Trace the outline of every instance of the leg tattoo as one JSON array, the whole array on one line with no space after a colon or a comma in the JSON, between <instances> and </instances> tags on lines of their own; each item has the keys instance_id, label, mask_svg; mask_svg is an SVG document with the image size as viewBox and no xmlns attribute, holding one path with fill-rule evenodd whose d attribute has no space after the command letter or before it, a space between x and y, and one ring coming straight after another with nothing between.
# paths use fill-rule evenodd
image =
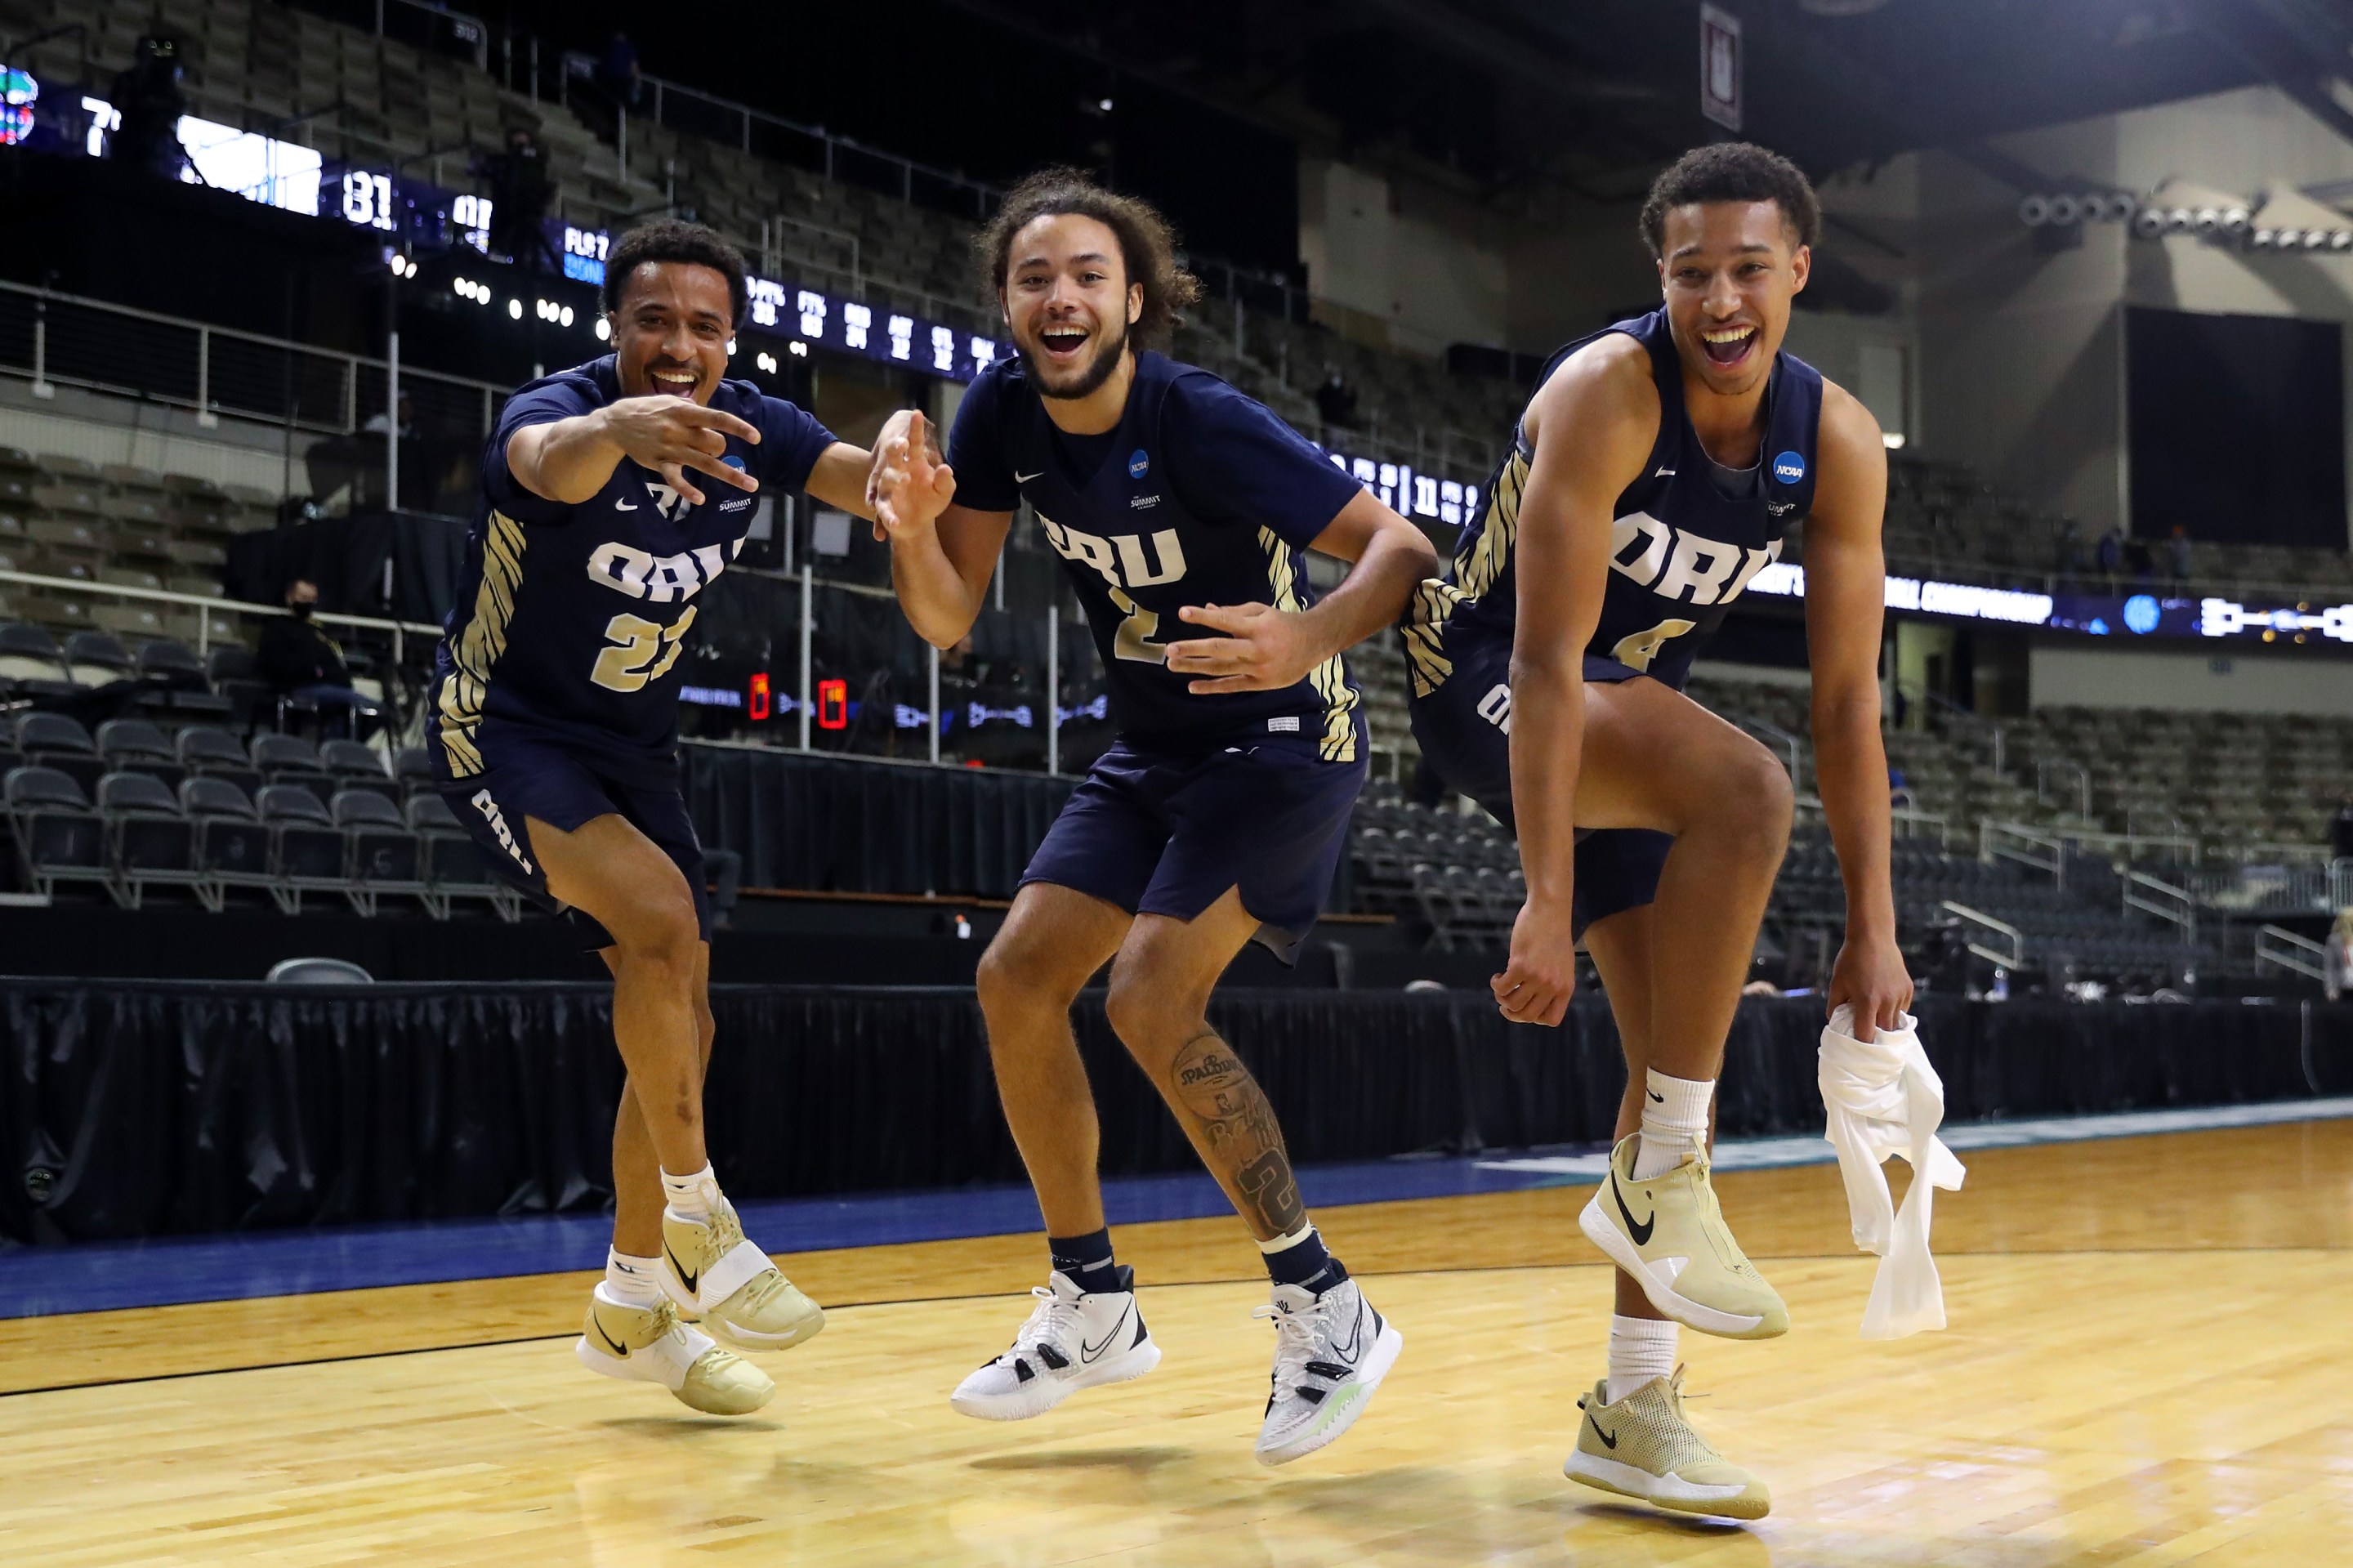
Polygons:
<instances>
[{"instance_id":1,"label":"leg tattoo","mask_svg":"<svg viewBox=\"0 0 2353 1568\"><path fill-rule=\"evenodd\" d=\"M1214 1033L1204 1033L1179 1050L1169 1068L1176 1099L1198 1123L1206 1149L1229 1171L1242 1197L1244 1218L1277 1236L1296 1229L1305 1216L1279 1125L1262 1091L1229 1045Z\"/></svg>"}]
</instances>

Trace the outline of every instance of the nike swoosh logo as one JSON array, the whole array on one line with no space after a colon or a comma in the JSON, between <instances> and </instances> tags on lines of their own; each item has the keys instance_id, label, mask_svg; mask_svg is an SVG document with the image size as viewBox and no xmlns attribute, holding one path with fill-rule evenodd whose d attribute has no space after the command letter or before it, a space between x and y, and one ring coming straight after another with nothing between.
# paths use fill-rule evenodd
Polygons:
<instances>
[{"instance_id":1,"label":"nike swoosh logo","mask_svg":"<svg viewBox=\"0 0 2353 1568\"><path fill-rule=\"evenodd\" d=\"M592 1319L598 1338L602 1340L615 1357L626 1360L629 1353L627 1348L615 1340L603 1327L601 1322Z\"/></svg>"},{"instance_id":2,"label":"nike swoosh logo","mask_svg":"<svg viewBox=\"0 0 2353 1568\"><path fill-rule=\"evenodd\" d=\"M1352 1323L1350 1339L1345 1346L1335 1344L1332 1348L1336 1358L1353 1367L1357 1358L1357 1350L1361 1340L1361 1332L1366 1314L1361 1311Z\"/></svg>"},{"instance_id":3,"label":"nike swoosh logo","mask_svg":"<svg viewBox=\"0 0 2353 1568\"><path fill-rule=\"evenodd\" d=\"M1654 1103L1664 1104L1663 1097L1646 1089L1645 1093L1649 1100Z\"/></svg>"},{"instance_id":4,"label":"nike swoosh logo","mask_svg":"<svg viewBox=\"0 0 2353 1568\"><path fill-rule=\"evenodd\" d=\"M1028 474L1016 473L1016 483L1025 483L1042 476L1043 470L1039 471Z\"/></svg>"},{"instance_id":5,"label":"nike swoosh logo","mask_svg":"<svg viewBox=\"0 0 2353 1568\"><path fill-rule=\"evenodd\" d=\"M682 1286L690 1296L697 1294L700 1276L699 1272L691 1272L677 1259L674 1251L665 1248L670 1262L680 1277Z\"/></svg>"},{"instance_id":6,"label":"nike swoosh logo","mask_svg":"<svg viewBox=\"0 0 2353 1568\"><path fill-rule=\"evenodd\" d=\"M1661 467L1655 472L1653 477L1672 477L1676 475L1677 471L1672 468Z\"/></svg>"},{"instance_id":7,"label":"nike swoosh logo","mask_svg":"<svg viewBox=\"0 0 2353 1568\"><path fill-rule=\"evenodd\" d=\"M1651 1238L1655 1226L1655 1211L1650 1219L1637 1224L1625 1202L1613 1168L1610 1180L1612 1194L1629 1233L1637 1246L1645 1245Z\"/></svg>"},{"instance_id":8,"label":"nike swoosh logo","mask_svg":"<svg viewBox=\"0 0 2353 1568\"><path fill-rule=\"evenodd\" d=\"M1131 1303L1113 1328L1100 1343L1089 1344L1085 1342L1082 1335L1082 1363L1093 1363L1114 1342L1133 1308Z\"/></svg>"},{"instance_id":9,"label":"nike swoosh logo","mask_svg":"<svg viewBox=\"0 0 2353 1568\"><path fill-rule=\"evenodd\" d=\"M1597 1435L1607 1447L1614 1451L1619 1440L1612 1435L1600 1428L1597 1421L1588 1414L1588 1420Z\"/></svg>"},{"instance_id":10,"label":"nike swoosh logo","mask_svg":"<svg viewBox=\"0 0 2353 1568\"><path fill-rule=\"evenodd\" d=\"M635 503L626 499L620 499L616 501L616 510L621 512L629 512L638 509Z\"/></svg>"}]
</instances>

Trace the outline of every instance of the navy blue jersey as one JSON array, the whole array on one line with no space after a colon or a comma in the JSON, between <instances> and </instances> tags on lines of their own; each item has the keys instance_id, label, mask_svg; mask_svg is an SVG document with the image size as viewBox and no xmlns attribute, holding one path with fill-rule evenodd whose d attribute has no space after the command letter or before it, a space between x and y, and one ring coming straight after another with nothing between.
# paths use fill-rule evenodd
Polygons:
<instances>
[{"instance_id":1,"label":"navy blue jersey","mask_svg":"<svg viewBox=\"0 0 2353 1568\"><path fill-rule=\"evenodd\" d=\"M1358 757L1357 694L1336 655L1289 689L1198 695L1165 662L1166 642L1219 634L1178 618L1182 606L1264 604L1295 611L1313 604L1303 554L1361 488L1276 416L1210 373L1144 352L1119 426L1099 436L1070 436L1054 426L1018 357L997 361L972 384L957 413L947 450L961 505L986 512L1011 511L1026 498L1065 565L1105 667L1112 714L1121 736L1144 745L1197 747L1284 733L1314 737L1324 760L1351 762Z\"/></svg>"},{"instance_id":2,"label":"navy blue jersey","mask_svg":"<svg viewBox=\"0 0 2353 1568\"><path fill-rule=\"evenodd\" d=\"M651 773L674 767L678 667L697 618L696 596L734 559L761 497L801 488L834 437L807 413L742 381L722 381L710 404L761 430L756 446L730 436L724 461L761 481L756 495L702 476L703 503L691 506L654 472L624 457L596 497L573 506L526 491L507 469L507 444L520 429L589 413L620 397L611 356L530 383L509 400L484 452L480 499L467 546L465 567L437 655L431 727L451 775L462 780L483 769L478 733L485 719L528 726L585 746L619 766Z\"/></svg>"},{"instance_id":3,"label":"navy blue jersey","mask_svg":"<svg viewBox=\"0 0 2353 1568\"><path fill-rule=\"evenodd\" d=\"M1665 311L1614 324L1559 349L1545 366L1538 387L1571 355L1610 333L1624 333L1644 344L1651 355L1662 410L1659 429L1645 471L1616 500L1609 574L1601 617L1585 653L1683 688L1696 652L1759 569L1778 557L1785 532L1809 514L1814 491L1822 381L1819 372L1787 352L1778 353L1769 375L1759 471L1738 485L1709 458L1684 412L1681 368ZM1452 667L1444 643L1453 629L1512 638L1517 612L1514 560L1520 499L1535 454L1523 425L1514 427L1513 446L1488 483L1486 508L1465 527L1444 581L1428 583L1417 593L1403 630L1418 694L1425 695L1445 681Z\"/></svg>"}]
</instances>

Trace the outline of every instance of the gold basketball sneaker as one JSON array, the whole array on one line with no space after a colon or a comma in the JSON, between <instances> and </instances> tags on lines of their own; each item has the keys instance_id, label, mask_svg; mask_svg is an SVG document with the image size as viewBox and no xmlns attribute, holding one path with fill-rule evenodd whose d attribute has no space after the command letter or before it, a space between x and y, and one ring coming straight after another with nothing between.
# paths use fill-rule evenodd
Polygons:
<instances>
[{"instance_id":1,"label":"gold basketball sneaker","mask_svg":"<svg viewBox=\"0 0 2353 1568\"><path fill-rule=\"evenodd\" d=\"M1745 1520L1762 1519L1770 1510L1769 1493L1762 1480L1725 1460L1686 1422L1682 1404L1683 1369L1678 1367L1672 1379L1654 1377L1614 1404L1606 1404L1606 1378L1578 1402L1584 1414L1576 1447L1564 1465L1564 1474L1583 1484L1678 1511Z\"/></svg>"},{"instance_id":2,"label":"gold basketball sneaker","mask_svg":"<svg viewBox=\"0 0 2353 1568\"><path fill-rule=\"evenodd\" d=\"M1608 1177L1580 1214L1579 1226L1589 1239L1640 1284L1651 1304L1666 1317L1702 1332L1738 1340L1766 1340L1787 1332L1789 1319L1784 1303L1746 1258L1721 1216L1704 1152L1687 1153L1673 1170L1637 1181L1633 1176L1638 1135L1628 1135L1612 1151Z\"/></svg>"},{"instance_id":3,"label":"gold basketball sneaker","mask_svg":"<svg viewBox=\"0 0 2353 1568\"><path fill-rule=\"evenodd\" d=\"M612 1300L600 1284L593 1294L581 1337L575 1343L575 1355L589 1370L617 1379L660 1383L689 1407L706 1414L727 1415L748 1414L766 1404L776 1393L776 1384L754 1366L713 1343L711 1338L682 1323L670 1300L643 1308Z\"/></svg>"},{"instance_id":4,"label":"gold basketball sneaker","mask_svg":"<svg viewBox=\"0 0 2353 1568\"><path fill-rule=\"evenodd\" d=\"M745 1239L735 1210L715 1189L709 1193L710 1220L695 1222L666 1207L663 1217L664 1254L662 1275L666 1290L682 1310L698 1318L706 1332L742 1350L779 1351L813 1337L824 1325L823 1310L789 1281L758 1245Z\"/></svg>"}]
</instances>

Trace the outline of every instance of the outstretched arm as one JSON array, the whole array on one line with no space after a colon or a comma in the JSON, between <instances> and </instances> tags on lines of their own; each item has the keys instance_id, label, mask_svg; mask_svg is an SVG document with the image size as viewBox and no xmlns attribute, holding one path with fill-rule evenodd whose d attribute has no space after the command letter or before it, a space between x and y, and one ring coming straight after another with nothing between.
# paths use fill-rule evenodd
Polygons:
<instances>
[{"instance_id":1,"label":"outstretched arm","mask_svg":"<svg viewBox=\"0 0 2353 1568\"><path fill-rule=\"evenodd\" d=\"M1806 531L1806 621L1812 681L1811 717L1818 786L1842 875L1848 909L1847 930L1826 998L1829 1008L1852 1003L1856 1038L1867 1041L1895 1023L1912 1001L1913 988L1897 939L1890 867L1892 822L1878 671L1885 602L1882 532L1886 490L1886 452L1878 425L1867 409L1841 388L1826 384L1819 444L1820 479Z\"/></svg>"},{"instance_id":2,"label":"outstretched arm","mask_svg":"<svg viewBox=\"0 0 2353 1568\"><path fill-rule=\"evenodd\" d=\"M924 418L918 412L895 434L888 429L877 446L871 489L877 529L891 544L892 585L912 627L934 647L948 649L969 631L979 613L1012 519L1011 512L979 512L953 504L955 473L940 457Z\"/></svg>"},{"instance_id":3,"label":"outstretched arm","mask_svg":"<svg viewBox=\"0 0 2353 1568\"><path fill-rule=\"evenodd\" d=\"M1282 689L1300 681L1321 662L1396 623L1416 585L1437 570L1436 550L1419 529L1366 491L1358 491L1314 539L1310 548L1354 563L1345 578L1308 610L1286 613L1263 604L1186 606L1178 612L1185 621L1224 632L1225 636L1192 639L1167 644L1166 664L1172 671L1195 676L1187 689L1201 694Z\"/></svg>"},{"instance_id":4,"label":"outstretched arm","mask_svg":"<svg viewBox=\"0 0 2353 1568\"><path fill-rule=\"evenodd\" d=\"M1614 504L1618 495L1639 476L1654 444L1661 412L1647 351L1629 337L1599 343L1561 366L1533 399L1525 423L1535 454L1521 496L1516 546L1517 624L1511 663L1510 775L1526 895L1513 932L1509 963L1491 983L1504 1015L1515 1022L1556 1025L1565 1013L1576 980L1573 920L1576 795L1581 765L1584 719L1583 655L1599 625L1607 582Z\"/></svg>"}]
</instances>

